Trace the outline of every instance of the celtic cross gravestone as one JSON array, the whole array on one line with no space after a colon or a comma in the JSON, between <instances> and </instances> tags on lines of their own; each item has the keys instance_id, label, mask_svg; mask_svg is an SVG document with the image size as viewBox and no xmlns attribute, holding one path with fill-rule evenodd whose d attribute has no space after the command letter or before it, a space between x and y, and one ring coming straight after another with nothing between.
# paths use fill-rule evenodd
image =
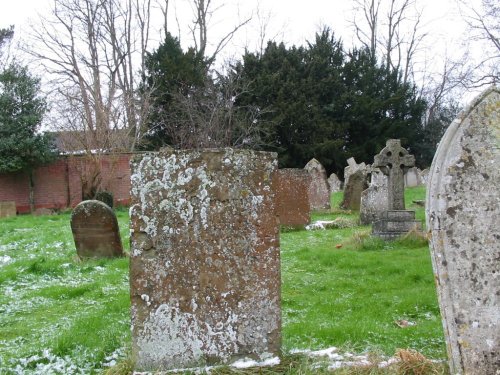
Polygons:
<instances>
[{"instance_id":1,"label":"celtic cross gravestone","mask_svg":"<svg viewBox=\"0 0 500 375\"><path fill-rule=\"evenodd\" d=\"M379 168L383 174L388 175L387 188L387 211L381 213L380 219L373 224L373 235L389 240L396 238L413 230L420 231L422 222L415 220L415 211L405 210L404 195L404 175L407 169L415 165L415 157L409 154L407 150L402 147L399 139L389 139L386 143L386 147L377 155L374 158L373 168Z\"/></svg>"},{"instance_id":2,"label":"celtic cross gravestone","mask_svg":"<svg viewBox=\"0 0 500 375\"><path fill-rule=\"evenodd\" d=\"M399 139L389 139L386 143L386 147L377 155L374 158L373 167L379 168L384 174L388 176L388 206L389 210L405 210L404 195L404 178L405 170L415 165L415 157L409 154L407 150L402 147Z\"/></svg>"}]
</instances>

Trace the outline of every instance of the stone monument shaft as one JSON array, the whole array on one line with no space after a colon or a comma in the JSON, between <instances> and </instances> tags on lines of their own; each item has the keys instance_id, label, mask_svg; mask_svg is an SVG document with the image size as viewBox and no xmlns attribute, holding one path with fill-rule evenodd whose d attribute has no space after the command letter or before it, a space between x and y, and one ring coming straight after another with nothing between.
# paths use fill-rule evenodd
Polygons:
<instances>
[{"instance_id":1,"label":"stone monument shaft","mask_svg":"<svg viewBox=\"0 0 500 375\"><path fill-rule=\"evenodd\" d=\"M380 169L384 174L388 176L388 210L405 210L404 195L404 178L405 170L415 165L415 156L408 154L407 150L402 147L399 139L389 139L380 153L374 157L374 162L372 166Z\"/></svg>"}]
</instances>

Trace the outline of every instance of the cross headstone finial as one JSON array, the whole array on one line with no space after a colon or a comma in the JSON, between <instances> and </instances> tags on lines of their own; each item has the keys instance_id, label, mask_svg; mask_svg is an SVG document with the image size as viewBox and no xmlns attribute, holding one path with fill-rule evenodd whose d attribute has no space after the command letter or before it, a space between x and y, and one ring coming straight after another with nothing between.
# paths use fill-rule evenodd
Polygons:
<instances>
[{"instance_id":1,"label":"cross headstone finial","mask_svg":"<svg viewBox=\"0 0 500 375\"><path fill-rule=\"evenodd\" d=\"M388 139L385 146L380 153L374 157L374 162L372 166L379 168L384 174L388 176L388 206L389 210L405 210L404 195L404 175L406 170L415 165L415 157L409 154L407 150L402 147L399 139Z\"/></svg>"}]
</instances>

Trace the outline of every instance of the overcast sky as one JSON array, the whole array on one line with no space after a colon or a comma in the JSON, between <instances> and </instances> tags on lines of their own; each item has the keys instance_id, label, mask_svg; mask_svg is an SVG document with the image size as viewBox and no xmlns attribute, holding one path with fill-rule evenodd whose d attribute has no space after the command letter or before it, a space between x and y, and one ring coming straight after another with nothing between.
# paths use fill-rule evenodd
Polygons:
<instances>
[{"instance_id":1,"label":"overcast sky","mask_svg":"<svg viewBox=\"0 0 500 375\"><path fill-rule=\"evenodd\" d=\"M240 57L245 47L255 51L258 45L258 17L256 12L257 8L262 19L270 16L267 38L275 36L277 41L283 40L288 44L302 45L308 40L313 40L315 32L323 25L331 26L336 36L342 38L345 47L349 48L356 42L350 22L353 18L353 0L211 0L216 4L224 4L213 17L209 31L209 40L218 40L218 37L249 15L253 14L253 21L239 32L224 52L225 57ZM435 65L425 68L439 70L443 56L447 55L451 56L459 54L463 48L460 41L464 38L465 24L458 13L457 0L416 0L418 7L423 10L423 30L429 34L422 47L423 55L426 61ZM0 17L0 27L5 27L11 24L15 24L17 37L22 37L23 31L37 15L49 12L52 0L4 0ZM186 29L193 17L190 5L191 0L169 0L177 5L169 7L170 20L169 28L173 34L177 34L178 24L181 31L181 40L183 47L187 47L191 41ZM149 44L155 49L161 39L157 32L156 42ZM160 20L161 13L157 10L154 15ZM480 0L468 0L472 3L476 3ZM160 30L159 22L155 29Z\"/></svg>"},{"instance_id":2,"label":"overcast sky","mask_svg":"<svg viewBox=\"0 0 500 375\"><path fill-rule=\"evenodd\" d=\"M225 4L213 18L211 31L214 36L221 30L227 30L229 27L253 12L255 22L240 32L234 40L232 48L256 45L258 37L256 14L255 9L259 8L262 16L271 15L269 37L279 32L286 42L293 44L303 44L305 40L311 40L320 25L327 25L332 27L336 34L342 37L346 45L351 45L352 39L352 29L349 24L353 17L351 0L218 0L213 3ZM457 14L456 0L417 0L418 6L424 10L425 28L432 33L431 38L434 42L429 45L441 44L444 40L448 41L456 39L463 30L464 26ZM52 2L48 0L9 0L3 2L0 14L0 27L5 27L13 23L20 32L32 19L36 19L38 13L46 13L50 8ZM187 25L192 16L189 5L190 0L176 0L177 7L170 7L170 13L172 17L176 16L180 20L181 28ZM173 18L171 21L172 29L178 29ZM187 44L189 38L185 35L183 39L183 44Z\"/></svg>"}]
</instances>

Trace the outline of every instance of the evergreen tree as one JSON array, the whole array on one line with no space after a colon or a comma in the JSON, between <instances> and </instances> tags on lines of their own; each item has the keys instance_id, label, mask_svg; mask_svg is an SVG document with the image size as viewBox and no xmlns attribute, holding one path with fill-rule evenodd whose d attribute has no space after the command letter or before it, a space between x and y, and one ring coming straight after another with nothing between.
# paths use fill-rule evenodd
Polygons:
<instances>
[{"instance_id":1,"label":"evergreen tree","mask_svg":"<svg viewBox=\"0 0 500 375\"><path fill-rule=\"evenodd\" d=\"M33 185L32 172L36 166L47 163L53 160L55 155L51 140L48 136L38 132L46 107L45 100L39 96L40 86L40 80L31 76L26 68L14 63L0 73L0 173L26 171L30 172L30 187L32 192ZM31 195L31 205L33 209L33 200Z\"/></svg>"},{"instance_id":2,"label":"evergreen tree","mask_svg":"<svg viewBox=\"0 0 500 375\"><path fill-rule=\"evenodd\" d=\"M143 88L151 91L151 108L149 118L147 122L146 147L156 149L164 145L172 145L172 138L171 119L177 116L182 109L176 104L175 98L179 96L186 97L194 91L204 87L208 78L206 73L207 63L193 48L184 53L178 39L168 33L164 41L157 50L147 55L146 62L146 70L143 74Z\"/></svg>"},{"instance_id":3,"label":"evergreen tree","mask_svg":"<svg viewBox=\"0 0 500 375\"><path fill-rule=\"evenodd\" d=\"M340 99L342 109L338 112L341 117L341 122L348 131L345 147L347 157L353 156L359 162L373 163L373 155L378 153L385 145L387 139L394 138L401 139L403 147L409 147L412 152L417 142L421 129L421 122L425 109L425 102L417 97L414 87L408 83L403 83L399 76L401 72L389 70L385 67L381 67L367 49L354 50L348 54L348 58L343 68L343 82L346 90Z\"/></svg>"},{"instance_id":4,"label":"evergreen tree","mask_svg":"<svg viewBox=\"0 0 500 375\"><path fill-rule=\"evenodd\" d=\"M243 78L250 82L250 90L237 101L238 105L251 103L270 108L266 119L273 127L272 149L278 151L281 167L302 167L313 157L317 158L329 172L342 172L348 157L354 156L358 161L373 162L373 157L385 144L386 138L401 138L404 145L412 150L421 132L421 119L425 109L425 102L417 98L414 86L400 82L398 71L390 71L378 65L376 60L366 50L355 50L349 53L344 52L341 42L336 40L327 27L306 47L287 47L283 44L269 43L262 55L246 53L238 69Z\"/></svg>"}]
</instances>

